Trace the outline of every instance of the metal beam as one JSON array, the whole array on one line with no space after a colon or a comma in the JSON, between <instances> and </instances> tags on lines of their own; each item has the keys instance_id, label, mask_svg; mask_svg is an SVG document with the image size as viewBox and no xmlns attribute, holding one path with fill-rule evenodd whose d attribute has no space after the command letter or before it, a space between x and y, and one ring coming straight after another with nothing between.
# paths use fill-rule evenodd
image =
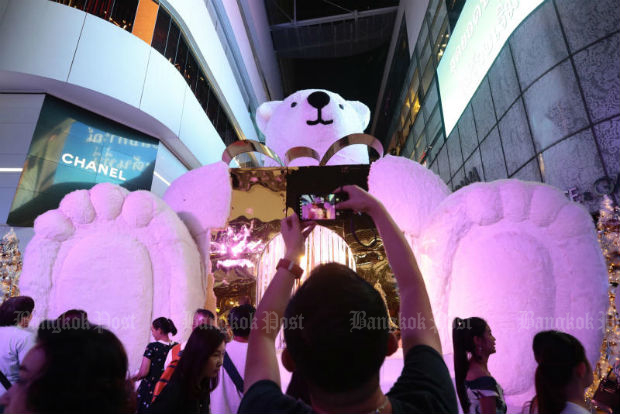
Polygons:
<instances>
[{"instance_id":1,"label":"metal beam","mask_svg":"<svg viewBox=\"0 0 620 414\"><path fill-rule=\"evenodd\" d=\"M278 24L270 26L270 30L286 29L316 25L326 23L353 20L364 17L392 13L398 11L398 6L384 8L364 11L354 11L350 13L336 15L304 20Z\"/></svg>"}]
</instances>

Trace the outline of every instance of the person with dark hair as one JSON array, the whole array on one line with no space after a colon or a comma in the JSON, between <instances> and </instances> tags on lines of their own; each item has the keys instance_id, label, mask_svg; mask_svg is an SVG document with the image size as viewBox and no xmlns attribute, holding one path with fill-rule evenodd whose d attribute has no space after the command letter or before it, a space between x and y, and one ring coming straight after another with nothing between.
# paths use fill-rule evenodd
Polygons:
<instances>
[{"instance_id":1,"label":"person with dark hair","mask_svg":"<svg viewBox=\"0 0 620 414\"><path fill-rule=\"evenodd\" d=\"M209 324L214 325L216 319L215 316L210 310L202 308L198 308L195 312L194 314L194 318L193 322L199 322L197 326L200 325L205 324Z\"/></svg>"},{"instance_id":2,"label":"person with dark hair","mask_svg":"<svg viewBox=\"0 0 620 414\"><path fill-rule=\"evenodd\" d=\"M19 380L0 398L0 402L4 407L4 413L133 413L135 409L135 395L131 381L127 378L128 362L123 345L113 333L102 327L88 324L78 329L64 329L61 322L57 320L50 320L40 323L36 345L28 352L20 367Z\"/></svg>"},{"instance_id":3,"label":"person with dark hair","mask_svg":"<svg viewBox=\"0 0 620 414\"><path fill-rule=\"evenodd\" d=\"M227 344L226 351L224 358L224 371L219 385L211 394L211 411L218 414L228 414L237 413L241 399L243 395L243 375L245 368L248 338L251 331L252 322L256 309L250 304L245 304L232 308L229 313L227 320L232 332L232 340Z\"/></svg>"},{"instance_id":4,"label":"person with dark hair","mask_svg":"<svg viewBox=\"0 0 620 414\"><path fill-rule=\"evenodd\" d=\"M225 336L219 329L210 325L201 325L193 330L170 381L145 412L151 414L177 413L184 414L205 414L210 413L210 392L217 388L220 367L222 366L225 352Z\"/></svg>"},{"instance_id":5,"label":"person with dark hair","mask_svg":"<svg viewBox=\"0 0 620 414\"><path fill-rule=\"evenodd\" d=\"M0 382L5 390L19 379L19 367L28 351L34 346L35 338L34 332L28 328L34 307L34 301L31 297L25 296L17 296L9 298L0 305Z\"/></svg>"},{"instance_id":6,"label":"person with dark hair","mask_svg":"<svg viewBox=\"0 0 620 414\"><path fill-rule=\"evenodd\" d=\"M173 346L168 355L164 364L165 369L163 373L167 374L165 377L165 383L160 385L159 384L155 386L156 390L153 394L153 398L161 391L170 378L179 359L187 341L183 341ZM215 315L210 310L202 308L197 308L192 319L192 333L197 326L204 325L209 325L216 326ZM172 363L174 365L170 371L168 369Z\"/></svg>"},{"instance_id":7,"label":"person with dark hair","mask_svg":"<svg viewBox=\"0 0 620 414\"><path fill-rule=\"evenodd\" d=\"M81 309L71 309L62 313L57 319L62 322L69 326L71 325L75 325L78 323L83 323L85 324L88 320L88 316L87 312Z\"/></svg>"},{"instance_id":8,"label":"person with dark hair","mask_svg":"<svg viewBox=\"0 0 620 414\"><path fill-rule=\"evenodd\" d=\"M586 388L593 383L593 372L590 364L586 357L583 345L573 336L563 332L550 330L540 332L534 337L533 344L535 357L538 364L535 375L536 397L538 412L546 414L589 414L590 412L586 407L584 394Z\"/></svg>"},{"instance_id":9,"label":"person with dark hair","mask_svg":"<svg viewBox=\"0 0 620 414\"><path fill-rule=\"evenodd\" d=\"M177 330L174 324L171 320L164 317L159 317L153 321L151 329L152 335L155 341L148 344L144 353L142 363L138 373L134 376L133 381L142 380L138 389L138 413L144 412L152 402L154 389L157 382L163 373L165 360L169 352L176 343L170 340L169 335L176 335Z\"/></svg>"},{"instance_id":10,"label":"person with dark hair","mask_svg":"<svg viewBox=\"0 0 620 414\"><path fill-rule=\"evenodd\" d=\"M20 326L24 328L27 328L32 317L32 313L34 309L34 300L28 296L16 296L6 299L0 306L0 326Z\"/></svg>"},{"instance_id":11,"label":"person with dark hair","mask_svg":"<svg viewBox=\"0 0 620 414\"><path fill-rule=\"evenodd\" d=\"M410 246L385 208L377 199L357 186L346 185L339 190L348 195L348 200L336 204L337 209L350 209L369 214L380 233L390 265L398 283L401 303L401 329L405 359L402 373L390 391L385 395L380 388L379 371L386 356L397 349L396 339L390 332L389 317L380 294L354 271L340 264L332 263L316 267L289 301L289 297L295 281L303 272L298 262L304 250L304 239L312 229L311 225L303 229L296 215L289 216L281 221L281 231L286 249L283 259L278 263L276 273L258 306L255 318L257 326L252 328L249 340L244 381L245 391L238 413L288 413L332 412L379 413L426 413L457 412L456 399L448 370L441 356L441 346L423 279ZM282 364L290 371L297 371L308 385L312 407L282 393L275 349L275 339L282 325L287 348L282 353Z\"/></svg>"},{"instance_id":12,"label":"person with dark hair","mask_svg":"<svg viewBox=\"0 0 620 414\"><path fill-rule=\"evenodd\" d=\"M481 414L506 413L507 409L503 394L503 390L488 370L488 360L490 355L496 352L495 341L490 328L484 319L477 317L471 317L463 320L457 317L454 321L452 331L453 341L455 379L457 393L464 413Z\"/></svg>"}]
</instances>

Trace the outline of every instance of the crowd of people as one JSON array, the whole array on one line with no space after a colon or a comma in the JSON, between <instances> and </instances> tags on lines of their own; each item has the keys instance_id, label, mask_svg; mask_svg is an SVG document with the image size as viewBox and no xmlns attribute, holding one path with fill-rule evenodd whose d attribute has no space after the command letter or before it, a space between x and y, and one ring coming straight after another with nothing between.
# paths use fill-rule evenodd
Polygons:
<instances>
[{"instance_id":1,"label":"crowd of people","mask_svg":"<svg viewBox=\"0 0 620 414\"><path fill-rule=\"evenodd\" d=\"M395 352L400 345L388 324L351 328L351 312L363 312L364 318L388 319L386 308L378 291L348 267L334 263L317 266L291 298L294 283L301 273L298 262L312 224L300 222L295 214L282 220L281 231L287 251L256 310L250 303L233 308L227 318L230 334L219 327L215 314L205 309L195 310L191 336L180 344L170 340L177 332L173 321L160 316L151 323L152 342L146 346L139 371L130 376L127 355L121 341L107 328L90 323L86 312L72 308L54 320L43 320L35 333L29 327L35 302L26 296L9 298L0 307L0 381L6 390L0 401L5 413L76 413L80 412L155 413L459 413L457 398L464 413L507 413L502 388L488 369L488 360L496 351L492 329L482 317L456 318L452 328L455 384L442 357L443 352L423 278L407 241L381 203L359 187L345 186L339 190L349 196L336 207L370 214L381 236L388 259L399 287L401 319L424 318L425 327L400 326L404 363L401 375L387 394L380 388L379 371L386 357ZM526 412L548 414L587 414L583 390L592 383L592 371L579 340L560 331L542 331L533 340L533 357L538 364L533 382L537 392ZM287 393L282 391L275 341L282 326L286 345L281 355L283 366L294 374Z\"/></svg>"}]
</instances>

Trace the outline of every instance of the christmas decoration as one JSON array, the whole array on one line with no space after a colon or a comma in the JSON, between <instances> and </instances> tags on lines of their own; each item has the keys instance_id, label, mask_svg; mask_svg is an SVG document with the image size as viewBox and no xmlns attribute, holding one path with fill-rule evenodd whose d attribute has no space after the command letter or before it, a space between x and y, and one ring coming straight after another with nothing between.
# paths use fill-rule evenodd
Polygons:
<instances>
[{"instance_id":1,"label":"christmas decoration","mask_svg":"<svg viewBox=\"0 0 620 414\"><path fill-rule=\"evenodd\" d=\"M620 366L620 320L616 305L617 288L620 281L620 208L614 205L610 197L605 195L601 204L600 215L597 226L599 242L606 261L609 278L608 296L609 304L603 324L605 330L600 352L600 357L594 370L594 382L586 391L586 399L588 403L592 402L596 405L592 398L602 379L606 378L612 369L618 377Z\"/></svg>"},{"instance_id":2,"label":"christmas decoration","mask_svg":"<svg viewBox=\"0 0 620 414\"><path fill-rule=\"evenodd\" d=\"M0 242L0 301L3 302L10 297L19 295L18 284L19 278L22 268L22 257L18 245L19 241L13 229L11 229L8 233L3 236Z\"/></svg>"}]
</instances>

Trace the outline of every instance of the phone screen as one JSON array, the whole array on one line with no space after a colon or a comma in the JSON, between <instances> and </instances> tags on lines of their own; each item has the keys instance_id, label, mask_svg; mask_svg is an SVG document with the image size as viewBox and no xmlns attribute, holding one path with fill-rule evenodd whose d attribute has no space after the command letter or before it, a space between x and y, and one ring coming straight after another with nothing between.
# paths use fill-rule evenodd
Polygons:
<instances>
[{"instance_id":1,"label":"phone screen","mask_svg":"<svg viewBox=\"0 0 620 414\"><path fill-rule=\"evenodd\" d=\"M337 202L337 198L335 194L320 195L312 194L302 194L299 201L300 205L300 216L301 220L333 220L337 218L335 206Z\"/></svg>"}]
</instances>

